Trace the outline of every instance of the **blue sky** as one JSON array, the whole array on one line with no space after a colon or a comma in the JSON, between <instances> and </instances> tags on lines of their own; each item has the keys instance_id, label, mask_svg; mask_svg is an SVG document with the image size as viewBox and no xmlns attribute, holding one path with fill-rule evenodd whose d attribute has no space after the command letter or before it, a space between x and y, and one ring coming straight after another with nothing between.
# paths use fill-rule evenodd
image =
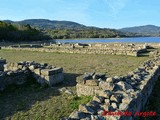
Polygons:
<instances>
[{"instance_id":1,"label":"blue sky","mask_svg":"<svg viewBox=\"0 0 160 120\"><path fill-rule=\"evenodd\" d=\"M89 26L95 26L105 28L118 28L136 26L150 24L156 25L160 26L160 0L0 0L0 19L3 20L10 19L8 20L13 20L17 21L27 19L36 19L40 18L54 20L61 20L72 21L80 23Z\"/></svg>"}]
</instances>

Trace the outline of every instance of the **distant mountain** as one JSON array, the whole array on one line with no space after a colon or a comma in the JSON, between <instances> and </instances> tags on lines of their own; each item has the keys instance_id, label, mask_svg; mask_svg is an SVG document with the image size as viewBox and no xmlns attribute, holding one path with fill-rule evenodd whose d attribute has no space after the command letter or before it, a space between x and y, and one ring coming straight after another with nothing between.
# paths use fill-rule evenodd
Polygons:
<instances>
[{"instance_id":1,"label":"distant mountain","mask_svg":"<svg viewBox=\"0 0 160 120\"><path fill-rule=\"evenodd\" d=\"M81 38L103 38L128 37L134 37L153 36L160 36L160 27L159 27L152 25L141 26L124 28L116 30L117 29L102 28L86 26L75 22L69 21L62 21L43 19L26 19L28 20L18 21L5 20L5 22L12 24L21 25L29 25L37 29L38 29L44 33L45 33L54 39L62 39Z\"/></svg>"},{"instance_id":2,"label":"distant mountain","mask_svg":"<svg viewBox=\"0 0 160 120\"><path fill-rule=\"evenodd\" d=\"M127 33L122 32L115 29L102 28L86 26L75 22L67 21L60 21L44 19L27 19L29 20L17 21L6 20L4 21L11 24L22 25L30 25L35 28L40 30L44 33L45 33L54 39L62 39L79 38L107 38L124 37L129 37L134 36L135 38L135 34Z\"/></svg>"},{"instance_id":3,"label":"distant mountain","mask_svg":"<svg viewBox=\"0 0 160 120\"><path fill-rule=\"evenodd\" d=\"M144 25L146 26L142 26L130 27L119 29L120 31L125 32L138 33L139 34L151 36L160 36L160 27L153 25Z\"/></svg>"},{"instance_id":4,"label":"distant mountain","mask_svg":"<svg viewBox=\"0 0 160 120\"><path fill-rule=\"evenodd\" d=\"M41 29L74 29L72 28L77 29L83 29L87 27L85 26L84 25L69 21L58 21L54 20L42 19L26 19L28 20L18 21L5 20L5 22L11 23L24 25L28 24L34 27Z\"/></svg>"}]
</instances>

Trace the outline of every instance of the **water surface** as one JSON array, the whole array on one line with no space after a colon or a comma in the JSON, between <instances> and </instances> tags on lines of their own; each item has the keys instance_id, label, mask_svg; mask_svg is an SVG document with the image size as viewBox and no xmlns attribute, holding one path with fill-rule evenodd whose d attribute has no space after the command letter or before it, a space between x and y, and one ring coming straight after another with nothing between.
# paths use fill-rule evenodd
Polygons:
<instances>
[{"instance_id":1,"label":"water surface","mask_svg":"<svg viewBox=\"0 0 160 120\"><path fill-rule=\"evenodd\" d=\"M123 42L128 43L160 43L160 37L138 37L136 38L108 38L102 39L104 38L94 39L70 39L60 40L56 40L56 42L67 43L125 43Z\"/></svg>"}]
</instances>

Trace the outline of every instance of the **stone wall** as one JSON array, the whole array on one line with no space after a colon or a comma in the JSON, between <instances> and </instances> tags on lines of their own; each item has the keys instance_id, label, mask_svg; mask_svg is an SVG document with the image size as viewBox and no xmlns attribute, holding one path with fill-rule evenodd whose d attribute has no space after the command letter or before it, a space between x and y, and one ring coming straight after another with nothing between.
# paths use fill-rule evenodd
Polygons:
<instances>
[{"instance_id":1,"label":"stone wall","mask_svg":"<svg viewBox=\"0 0 160 120\"><path fill-rule=\"evenodd\" d=\"M63 69L64 68L58 67L54 67L56 66L49 65L46 63L42 63L42 64L34 62L26 61L22 61L22 62L15 63L17 62L10 63L10 62L4 65L4 72L1 72L0 75L0 89L3 90L4 90L7 85L14 84L22 84L26 82L28 78L34 78L36 79L38 83L43 84L49 84L47 85L52 86L63 81L64 80Z\"/></svg>"},{"instance_id":2,"label":"stone wall","mask_svg":"<svg viewBox=\"0 0 160 120\"><path fill-rule=\"evenodd\" d=\"M74 53L91 54L108 54L119 55L123 55L138 56L140 52L142 52L146 51L146 46L142 45L126 44L120 44L116 43L118 44L88 44L88 47L85 43L85 45L81 44L72 44L56 45L54 44L50 46L43 46L43 48L24 47L16 46L18 47L13 46L7 47L2 47L2 49L7 49L24 50L32 51L47 52L55 52L70 53Z\"/></svg>"},{"instance_id":3,"label":"stone wall","mask_svg":"<svg viewBox=\"0 0 160 120\"><path fill-rule=\"evenodd\" d=\"M134 71L129 73L125 76L119 76L121 77L116 76L112 78L101 79L97 79L93 78L93 73L91 74L86 77L86 75L81 76L77 78L77 82L78 82L76 86L78 95L94 95L93 100L88 103L85 106L84 104L79 106L79 110L77 111L72 112L70 116L68 117L71 119L84 119L105 120L132 120L134 119L134 115L136 112L140 112L144 108L149 97L151 93L156 81L160 75L160 57L157 57L153 59L145 62ZM105 112L103 111L110 111L121 114L122 115L101 115ZM131 113L131 114L127 116L123 114L127 111ZM92 77L89 78L89 76L92 76Z\"/></svg>"},{"instance_id":4,"label":"stone wall","mask_svg":"<svg viewBox=\"0 0 160 120\"><path fill-rule=\"evenodd\" d=\"M26 81L27 83L27 81L30 77L30 71L26 69L27 70L18 70L10 71L0 72L0 91L2 91L9 85L21 85L25 83Z\"/></svg>"}]
</instances>

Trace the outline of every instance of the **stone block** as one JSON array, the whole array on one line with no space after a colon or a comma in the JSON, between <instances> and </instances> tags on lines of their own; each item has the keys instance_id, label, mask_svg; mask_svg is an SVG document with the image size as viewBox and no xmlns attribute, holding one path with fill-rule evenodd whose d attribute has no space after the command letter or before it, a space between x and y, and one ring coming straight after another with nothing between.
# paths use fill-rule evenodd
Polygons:
<instances>
[{"instance_id":1,"label":"stone block","mask_svg":"<svg viewBox=\"0 0 160 120\"><path fill-rule=\"evenodd\" d=\"M88 95L86 96L95 95L97 90L100 90L99 86L87 86L83 84L77 84L76 86L77 94L78 96L83 95Z\"/></svg>"},{"instance_id":2,"label":"stone block","mask_svg":"<svg viewBox=\"0 0 160 120\"><path fill-rule=\"evenodd\" d=\"M60 68L47 69L43 69L41 70L41 74L48 76L53 75L58 73L62 73L63 72L63 68L59 67Z\"/></svg>"},{"instance_id":3,"label":"stone block","mask_svg":"<svg viewBox=\"0 0 160 120\"><path fill-rule=\"evenodd\" d=\"M49 85L52 86L58 83L63 82L64 78L64 74L62 73L58 73L54 75L46 76L44 77L47 82L48 80Z\"/></svg>"}]
</instances>

